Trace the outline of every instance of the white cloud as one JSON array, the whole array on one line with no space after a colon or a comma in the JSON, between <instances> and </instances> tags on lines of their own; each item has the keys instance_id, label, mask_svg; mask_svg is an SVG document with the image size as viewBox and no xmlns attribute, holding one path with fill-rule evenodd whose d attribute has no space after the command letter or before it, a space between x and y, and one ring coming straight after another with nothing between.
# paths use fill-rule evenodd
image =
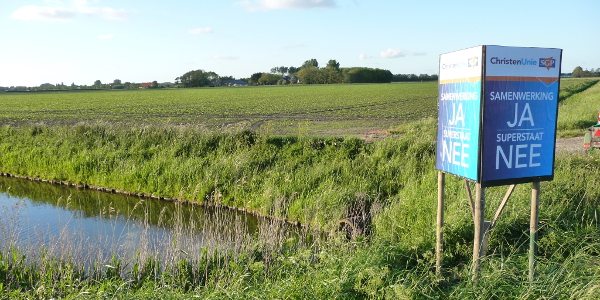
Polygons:
<instances>
[{"instance_id":1,"label":"white cloud","mask_svg":"<svg viewBox=\"0 0 600 300\"><path fill-rule=\"evenodd\" d=\"M25 6L20 8L13 13L11 17L15 19L28 20L51 21L66 21L73 20L78 14L82 14L96 16L106 19L113 20L126 20L130 12L124 9L115 9L107 7L92 7L87 0L74 0L74 7L61 7L39 6ZM55 4L60 5L61 1L49 0L44 1L49 4Z\"/></svg>"},{"instance_id":2,"label":"white cloud","mask_svg":"<svg viewBox=\"0 0 600 300\"><path fill-rule=\"evenodd\" d=\"M129 12L124 9L115 9L107 7L93 7L89 6L88 0L76 0L75 3L79 12L84 14L98 16L105 19L114 20L122 20L127 19Z\"/></svg>"},{"instance_id":3,"label":"white cloud","mask_svg":"<svg viewBox=\"0 0 600 300\"><path fill-rule=\"evenodd\" d=\"M202 34L211 33L213 32L211 28L207 27L205 28L200 28L192 29L188 30L188 33L196 35Z\"/></svg>"},{"instance_id":4,"label":"white cloud","mask_svg":"<svg viewBox=\"0 0 600 300\"><path fill-rule=\"evenodd\" d=\"M335 0L256 0L252 1L248 0L245 0L234 3L235 6L240 6L244 7L248 10L252 11L261 10L269 10L292 9L299 9L322 8L335 7L336 5Z\"/></svg>"},{"instance_id":5,"label":"white cloud","mask_svg":"<svg viewBox=\"0 0 600 300\"><path fill-rule=\"evenodd\" d=\"M362 53L362 54L359 55L359 59L362 60L364 60L372 58L372 56L367 54Z\"/></svg>"},{"instance_id":6,"label":"white cloud","mask_svg":"<svg viewBox=\"0 0 600 300\"><path fill-rule=\"evenodd\" d=\"M71 9L60 7L51 7L29 6L25 6L20 8L11 15L12 19L29 20L54 21L67 21L72 20L75 16L75 11Z\"/></svg>"},{"instance_id":7,"label":"white cloud","mask_svg":"<svg viewBox=\"0 0 600 300\"><path fill-rule=\"evenodd\" d=\"M380 56L383 58L395 58L409 56L421 56L426 54L424 53L418 53L404 50L399 48L395 48L395 49L390 48L386 50L381 52Z\"/></svg>"},{"instance_id":8,"label":"white cloud","mask_svg":"<svg viewBox=\"0 0 600 300\"><path fill-rule=\"evenodd\" d=\"M105 35L101 35L97 38L102 39L110 39L115 37L115 35L113 34L109 34Z\"/></svg>"},{"instance_id":9,"label":"white cloud","mask_svg":"<svg viewBox=\"0 0 600 300\"><path fill-rule=\"evenodd\" d=\"M234 56L220 55L215 55L214 54L213 59L224 60L234 60L239 58Z\"/></svg>"}]
</instances>

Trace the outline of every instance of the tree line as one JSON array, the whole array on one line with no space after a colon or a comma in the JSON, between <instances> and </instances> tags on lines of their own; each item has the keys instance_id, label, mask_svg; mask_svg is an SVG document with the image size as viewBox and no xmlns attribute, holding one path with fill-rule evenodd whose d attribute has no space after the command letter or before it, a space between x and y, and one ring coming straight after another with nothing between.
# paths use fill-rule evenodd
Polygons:
<instances>
[{"instance_id":1,"label":"tree line","mask_svg":"<svg viewBox=\"0 0 600 300\"><path fill-rule=\"evenodd\" d=\"M584 70L579 66L577 66L573 71L571 74L573 78L595 77L600 77L600 68L594 69L595 68L591 68L589 71L587 68Z\"/></svg>"},{"instance_id":2,"label":"tree line","mask_svg":"<svg viewBox=\"0 0 600 300\"><path fill-rule=\"evenodd\" d=\"M422 81L434 81L438 79L438 74L429 75L425 74L393 74L388 70L376 68L357 67L341 68L339 62L333 59L329 60L324 67L320 67L317 59L308 59L299 67L289 67L281 66L271 68L270 72L256 72L249 77L240 79L239 81L251 85L276 85L299 84L329 84L352 83L380 83ZM166 82L161 84L155 81L144 83L123 82L119 79L115 79L112 83L103 83L98 79L91 85L77 85L73 83L69 86L62 84L55 84L45 83L37 87L19 87L1 88L1 90L64 90L87 89L131 89L146 88L201 87L225 85L229 82L236 81L232 76L219 76L216 72L199 69L186 72L175 79L175 83Z\"/></svg>"},{"instance_id":3,"label":"tree line","mask_svg":"<svg viewBox=\"0 0 600 300\"><path fill-rule=\"evenodd\" d=\"M393 74L388 70L376 68L357 67L345 68L341 68L339 62L333 59L329 60L324 67L320 67L316 59L308 59L299 67L289 66L291 67L281 66L271 68L270 72L256 72L249 77L240 79L251 85L276 85L299 84L328 84L351 83L385 83L407 81L430 81L437 80L438 76L436 74L432 75L422 74L418 75L412 74ZM181 76L176 78L175 83L185 87L191 87L214 86L220 85L227 80L233 80L233 77L221 77L214 72L199 69L187 72Z\"/></svg>"},{"instance_id":4,"label":"tree line","mask_svg":"<svg viewBox=\"0 0 600 300\"><path fill-rule=\"evenodd\" d=\"M27 86L20 86L0 87L0 91L18 92L23 91L53 91L76 90L86 90L109 89L127 89L150 88L174 88L178 86L170 82L159 83L156 81L141 83L127 82L123 82L119 79L115 79L112 83L102 83L101 80L96 80L92 85L77 85L74 83L67 85L60 83L53 84L49 83L45 83L38 86L29 87Z\"/></svg>"}]
</instances>

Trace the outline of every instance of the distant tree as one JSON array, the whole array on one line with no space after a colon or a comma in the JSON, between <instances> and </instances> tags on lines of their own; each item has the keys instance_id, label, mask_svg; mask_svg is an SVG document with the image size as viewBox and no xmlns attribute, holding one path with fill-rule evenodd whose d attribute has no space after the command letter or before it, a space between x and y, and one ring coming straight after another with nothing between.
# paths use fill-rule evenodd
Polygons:
<instances>
[{"instance_id":1,"label":"distant tree","mask_svg":"<svg viewBox=\"0 0 600 300\"><path fill-rule=\"evenodd\" d=\"M101 88L102 86L102 84L100 80L97 80L95 81L93 86L96 88Z\"/></svg>"},{"instance_id":2,"label":"distant tree","mask_svg":"<svg viewBox=\"0 0 600 300\"><path fill-rule=\"evenodd\" d=\"M248 83L254 85L258 84L258 80L262 77L263 73L261 72L256 73L252 74L248 81Z\"/></svg>"},{"instance_id":3,"label":"distant tree","mask_svg":"<svg viewBox=\"0 0 600 300\"><path fill-rule=\"evenodd\" d=\"M572 73L572 77L575 78L581 78L583 75L583 69L579 66L575 67L575 68Z\"/></svg>"},{"instance_id":4,"label":"distant tree","mask_svg":"<svg viewBox=\"0 0 600 300\"><path fill-rule=\"evenodd\" d=\"M159 86L161 88L171 88L176 87L175 84L174 84L170 82L162 82L164 83L160 83Z\"/></svg>"},{"instance_id":5,"label":"distant tree","mask_svg":"<svg viewBox=\"0 0 600 300\"><path fill-rule=\"evenodd\" d=\"M310 66L312 67L302 67L300 71L298 71L297 76L299 80L300 83L305 84L315 84L319 83L320 79L319 78L318 68L314 66Z\"/></svg>"},{"instance_id":6,"label":"distant tree","mask_svg":"<svg viewBox=\"0 0 600 300\"><path fill-rule=\"evenodd\" d=\"M259 79L258 80L258 84L265 85L270 85L278 83L276 82L282 77L280 76L275 74L267 73L263 73Z\"/></svg>"},{"instance_id":7,"label":"distant tree","mask_svg":"<svg viewBox=\"0 0 600 300\"><path fill-rule=\"evenodd\" d=\"M318 61L315 59L310 59L306 61L305 61L301 67L301 69L313 67L318 68Z\"/></svg>"},{"instance_id":8,"label":"distant tree","mask_svg":"<svg viewBox=\"0 0 600 300\"><path fill-rule=\"evenodd\" d=\"M299 68L291 66L292 67L288 67L288 71L287 71L289 75L293 74L298 73L296 72L300 71L301 68Z\"/></svg>"},{"instance_id":9,"label":"distant tree","mask_svg":"<svg viewBox=\"0 0 600 300\"><path fill-rule=\"evenodd\" d=\"M284 66L279 66L281 67L275 67L271 68L270 72L274 74L281 74L282 76L288 73L289 68Z\"/></svg>"},{"instance_id":10,"label":"distant tree","mask_svg":"<svg viewBox=\"0 0 600 300\"><path fill-rule=\"evenodd\" d=\"M345 79L343 74L342 73L339 69L330 68L327 68L323 69L318 70L323 73L323 77L325 78L325 83L330 84L344 83Z\"/></svg>"},{"instance_id":11,"label":"distant tree","mask_svg":"<svg viewBox=\"0 0 600 300\"><path fill-rule=\"evenodd\" d=\"M279 72L282 76L288 73L289 68L284 66L282 66L278 68L278 74Z\"/></svg>"},{"instance_id":12,"label":"distant tree","mask_svg":"<svg viewBox=\"0 0 600 300\"><path fill-rule=\"evenodd\" d=\"M593 72L589 70L586 68L583 72L582 77L593 77ZM593 71L593 68L592 69Z\"/></svg>"},{"instance_id":13,"label":"distant tree","mask_svg":"<svg viewBox=\"0 0 600 300\"><path fill-rule=\"evenodd\" d=\"M339 70L340 64L340 63L335 60L329 60L327 64L326 68L330 69Z\"/></svg>"},{"instance_id":14,"label":"distant tree","mask_svg":"<svg viewBox=\"0 0 600 300\"><path fill-rule=\"evenodd\" d=\"M44 90L54 89L55 87L55 85L48 83L44 83L39 86L39 89Z\"/></svg>"},{"instance_id":15,"label":"distant tree","mask_svg":"<svg viewBox=\"0 0 600 300\"><path fill-rule=\"evenodd\" d=\"M120 79L115 79L113 82L114 85L121 85L122 84Z\"/></svg>"},{"instance_id":16,"label":"distant tree","mask_svg":"<svg viewBox=\"0 0 600 300\"><path fill-rule=\"evenodd\" d=\"M352 83L388 83L392 81L393 75L389 70L377 69L365 68L357 67L359 68L344 69L343 73L344 73L347 82ZM417 75L411 75L416 76Z\"/></svg>"},{"instance_id":17,"label":"distant tree","mask_svg":"<svg viewBox=\"0 0 600 300\"><path fill-rule=\"evenodd\" d=\"M159 86L157 81L152 81L151 89L152 88L158 88Z\"/></svg>"},{"instance_id":18,"label":"distant tree","mask_svg":"<svg viewBox=\"0 0 600 300\"><path fill-rule=\"evenodd\" d=\"M177 78L176 81L180 80L182 85L185 87L198 87L209 86L212 80L218 80L219 76L213 72L207 72L203 70L199 69L199 70L190 71Z\"/></svg>"}]
</instances>

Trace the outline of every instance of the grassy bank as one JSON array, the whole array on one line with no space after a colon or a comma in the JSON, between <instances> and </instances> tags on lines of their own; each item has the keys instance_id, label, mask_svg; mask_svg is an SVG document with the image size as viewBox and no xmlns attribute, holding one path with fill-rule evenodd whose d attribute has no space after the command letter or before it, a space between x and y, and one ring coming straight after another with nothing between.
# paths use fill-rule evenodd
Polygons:
<instances>
[{"instance_id":1,"label":"grassy bank","mask_svg":"<svg viewBox=\"0 0 600 300\"><path fill-rule=\"evenodd\" d=\"M23 250L2 248L0 276L5 296L106 298L117 297L145 298L157 293L177 300L196 296L204 298L431 298L515 298L536 299L542 297L592 299L600 285L598 213L600 193L592 179L600 177L600 157L596 154L586 156L563 154L557 158L556 179L542 184L539 277L533 285L526 282L530 185L519 185L491 238L489 255L484 259L481 284L475 289L470 280L470 259L472 252L472 222L462 182L452 177L448 179L444 273L447 281L438 284L433 273L434 264L436 172L434 167L435 149L432 138L435 134L435 121L430 119L399 127L396 136L371 144L356 139L264 136L245 131L234 133L203 133L191 128L142 127L126 128L106 124L80 125L74 127L4 126L0 132L0 165L3 171L24 175L98 185L188 199L199 202L209 201L247 208L329 230L337 229L341 218L364 220L363 229L372 232L367 239L360 235L348 242L342 232L327 240L298 239L285 235L275 227L266 228L257 236L241 239L237 251L213 250L210 259L201 255L205 250L180 248L190 257L173 255L171 260L162 260L160 269L153 263L152 252L143 257L119 257L98 262L98 269L91 273L83 270L75 259L23 254ZM503 196L505 187L488 188L486 214L489 219ZM113 272L118 265L131 267L130 271ZM25 257L43 257L36 261Z\"/></svg>"},{"instance_id":2,"label":"grassy bank","mask_svg":"<svg viewBox=\"0 0 600 300\"><path fill-rule=\"evenodd\" d=\"M597 115L600 110L600 87L599 80L589 80L589 82L579 84L583 87L592 83L594 84L580 92L576 93L561 101L559 105L558 124L558 137L568 137L583 136L587 129L589 127L597 123ZM563 95L563 90L561 87L561 98Z\"/></svg>"},{"instance_id":3,"label":"grassy bank","mask_svg":"<svg viewBox=\"0 0 600 300\"><path fill-rule=\"evenodd\" d=\"M405 132L406 139L391 139L378 143L368 144L356 138L327 138L262 136L249 131L233 133L200 133L195 128L153 127L124 128L105 124L68 126L23 126L17 127L5 126L0 129L0 167L4 172L53 180L109 187L121 190L189 200L193 202L210 202L240 207L329 229L334 228L340 219L355 215L353 206L369 208L372 203L388 202L397 198L400 190L411 181L417 180L424 171L423 158L432 156L436 149L428 136L433 136L435 128L433 120L428 120ZM415 143L411 138L422 140Z\"/></svg>"}]
</instances>

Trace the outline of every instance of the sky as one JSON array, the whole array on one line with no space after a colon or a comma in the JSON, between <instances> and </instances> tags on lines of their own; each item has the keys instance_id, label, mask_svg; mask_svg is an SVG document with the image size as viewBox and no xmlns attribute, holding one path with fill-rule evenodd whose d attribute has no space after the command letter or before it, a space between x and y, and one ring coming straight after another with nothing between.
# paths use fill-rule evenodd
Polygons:
<instances>
[{"instance_id":1,"label":"sky","mask_svg":"<svg viewBox=\"0 0 600 300\"><path fill-rule=\"evenodd\" d=\"M42 83L91 85L97 80L108 84L119 78L122 82L171 82L188 71L200 69L238 78L247 78L254 73L267 72L278 66L301 66L304 61L315 58L324 67L330 59L335 59L343 67L363 67L387 69L394 74L437 74L439 69L439 55L479 45L491 45L557 48L563 49L562 72L571 72L575 67L600 68L600 41L597 31L600 27L600 0L516 0L496 1L424 0L199 0L193 1L169 0L0 0L0 86L38 86Z\"/></svg>"}]
</instances>

